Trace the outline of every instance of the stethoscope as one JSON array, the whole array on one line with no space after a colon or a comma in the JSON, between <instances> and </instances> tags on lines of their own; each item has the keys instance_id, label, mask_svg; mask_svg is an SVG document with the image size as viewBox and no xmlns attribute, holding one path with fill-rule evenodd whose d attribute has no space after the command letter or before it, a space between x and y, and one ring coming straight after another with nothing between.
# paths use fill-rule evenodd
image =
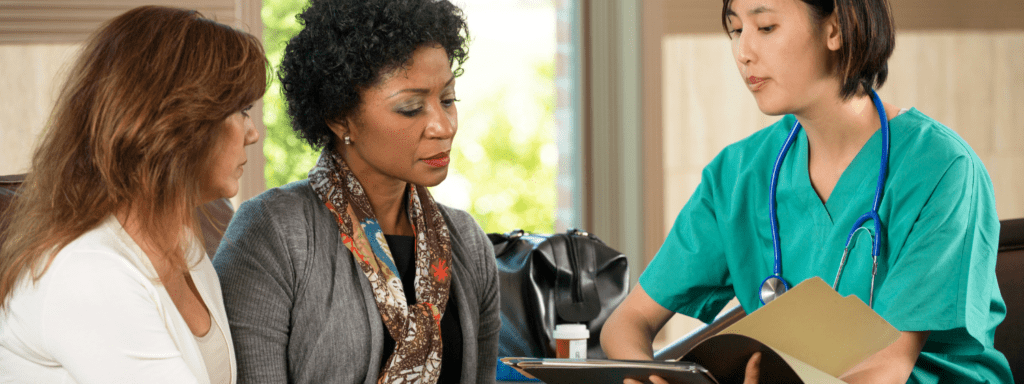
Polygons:
<instances>
[{"instance_id":1,"label":"stethoscope","mask_svg":"<svg viewBox=\"0 0 1024 384\"><path fill-rule=\"evenodd\" d=\"M872 241L872 258L873 264L869 298L869 306L873 306L875 279L877 268L877 260L880 250L881 224L878 211L886 177L890 136L888 120L882 103L875 90L869 90L871 97L880 119L883 138L878 180L872 209L858 218L848 236L833 287L837 291L841 275L849 254L850 244L857 231L864 229L862 225L868 220L872 220L874 224L874 235ZM786 155L801 128L799 120L789 134L778 156L773 170L770 188L770 218L774 251L774 274L768 277L762 282L759 294L761 303L766 304L777 298L789 289L789 284L781 277L781 255L776 204L776 191L781 166Z\"/></svg>"}]
</instances>

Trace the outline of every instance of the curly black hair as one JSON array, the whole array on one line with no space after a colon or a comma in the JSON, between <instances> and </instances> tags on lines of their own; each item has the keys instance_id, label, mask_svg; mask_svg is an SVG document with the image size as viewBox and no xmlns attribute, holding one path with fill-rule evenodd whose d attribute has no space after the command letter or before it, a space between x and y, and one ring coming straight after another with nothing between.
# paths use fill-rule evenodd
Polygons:
<instances>
[{"instance_id":1,"label":"curly black hair","mask_svg":"<svg viewBox=\"0 0 1024 384\"><path fill-rule=\"evenodd\" d=\"M469 38L466 22L461 10L446 0L312 0L312 4L297 18L305 27L287 44L279 72L293 129L315 149L321 149L334 141L335 135L327 125L327 121L340 121L356 111L361 102L360 92L378 82L382 76L408 62L416 49L426 44L439 45L445 49L450 62L455 65L454 74L458 77L462 72L462 65L468 56L466 44Z\"/></svg>"}]
</instances>

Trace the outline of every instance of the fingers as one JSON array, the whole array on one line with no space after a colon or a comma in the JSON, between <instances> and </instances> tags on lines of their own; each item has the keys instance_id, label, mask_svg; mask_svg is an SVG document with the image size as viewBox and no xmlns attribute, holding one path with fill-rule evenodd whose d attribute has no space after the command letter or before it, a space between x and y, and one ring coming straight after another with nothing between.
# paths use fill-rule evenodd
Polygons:
<instances>
[{"instance_id":1,"label":"fingers","mask_svg":"<svg viewBox=\"0 0 1024 384\"><path fill-rule=\"evenodd\" d=\"M748 361L745 371L744 384L758 384L759 382L761 354L760 352L755 352ZM654 384L669 384L669 382L658 376L653 376L653 375L648 378ZM628 378L624 380L624 384L643 384L636 380Z\"/></svg>"},{"instance_id":2,"label":"fingers","mask_svg":"<svg viewBox=\"0 0 1024 384\"><path fill-rule=\"evenodd\" d=\"M648 378L652 383L657 384L670 384L665 380L658 376L651 376ZM624 384L643 384L637 380L628 378L624 379Z\"/></svg>"},{"instance_id":3,"label":"fingers","mask_svg":"<svg viewBox=\"0 0 1024 384\"><path fill-rule=\"evenodd\" d=\"M761 354L760 352L755 352L751 357L746 367L744 384L756 384L759 382L759 378Z\"/></svg>"}]
</instances>

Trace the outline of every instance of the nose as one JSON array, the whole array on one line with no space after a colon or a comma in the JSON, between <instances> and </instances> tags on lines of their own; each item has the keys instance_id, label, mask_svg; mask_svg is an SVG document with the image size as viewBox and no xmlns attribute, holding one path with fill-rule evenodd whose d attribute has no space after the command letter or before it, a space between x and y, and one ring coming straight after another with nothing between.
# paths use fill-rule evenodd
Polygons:
<instances>
[{"instance_id":1,"label":"nose","mask_svg":"<svg viewBox=\"0 0 1024 384\"><path fill-rule=\"evenodd\" d=\"M260 135L254 124L250 119L246 119L246 130L245 132L244 143L246 146L254 144L259 140Z\"/></svg>"},{"instance_id":2,"label":"nose","mask_svg":"<svg viewBox=\"0 0 1024 384\"><path fill-rule=\"evenodd\" d=\"M733 51L734 57L739 64L748 64L755 59L754 52L751 45L752 43L749 33L742 33L733 40Z\"/></svg>"},{"instance_id":3,"label":"nose","mask_svg":"<svg viewBox=\"0 0 1024 384\"><path fill-rule=\"evenodd\" d=\"M447 110L437 102L436 108L431 108L438 112L431 114L424 134L429 138L434 139L447 140L452 139L457 130L458 124L456 107L453 105Z\"/></svg>"}]
</instances>

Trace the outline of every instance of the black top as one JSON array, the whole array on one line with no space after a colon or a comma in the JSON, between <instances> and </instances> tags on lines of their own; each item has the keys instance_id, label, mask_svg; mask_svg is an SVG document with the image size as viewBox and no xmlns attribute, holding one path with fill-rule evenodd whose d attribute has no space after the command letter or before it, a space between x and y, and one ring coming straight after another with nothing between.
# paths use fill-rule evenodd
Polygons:
<instances>
[{"instance_id":1,"label":"black top","mask_svg":"<svg viewBox=\"0 0 1024 384\"><path fill-rule=\"evenodd\" d=\"M462 334L457 307L453 307L452 303L456 302L454 290L450 290L449 297L440 323L442 343L442 363L438 383L458 383L461 379L462 357ZM415 274L414 249L415 242L413 236L385 235L386 241L390 249L401 278L408 306L415 305L417 301L414 288ZM395 342L385 326L384 331L384 342L380 368L383 369L395 348Z\"/></svg>"}]
</instances>

